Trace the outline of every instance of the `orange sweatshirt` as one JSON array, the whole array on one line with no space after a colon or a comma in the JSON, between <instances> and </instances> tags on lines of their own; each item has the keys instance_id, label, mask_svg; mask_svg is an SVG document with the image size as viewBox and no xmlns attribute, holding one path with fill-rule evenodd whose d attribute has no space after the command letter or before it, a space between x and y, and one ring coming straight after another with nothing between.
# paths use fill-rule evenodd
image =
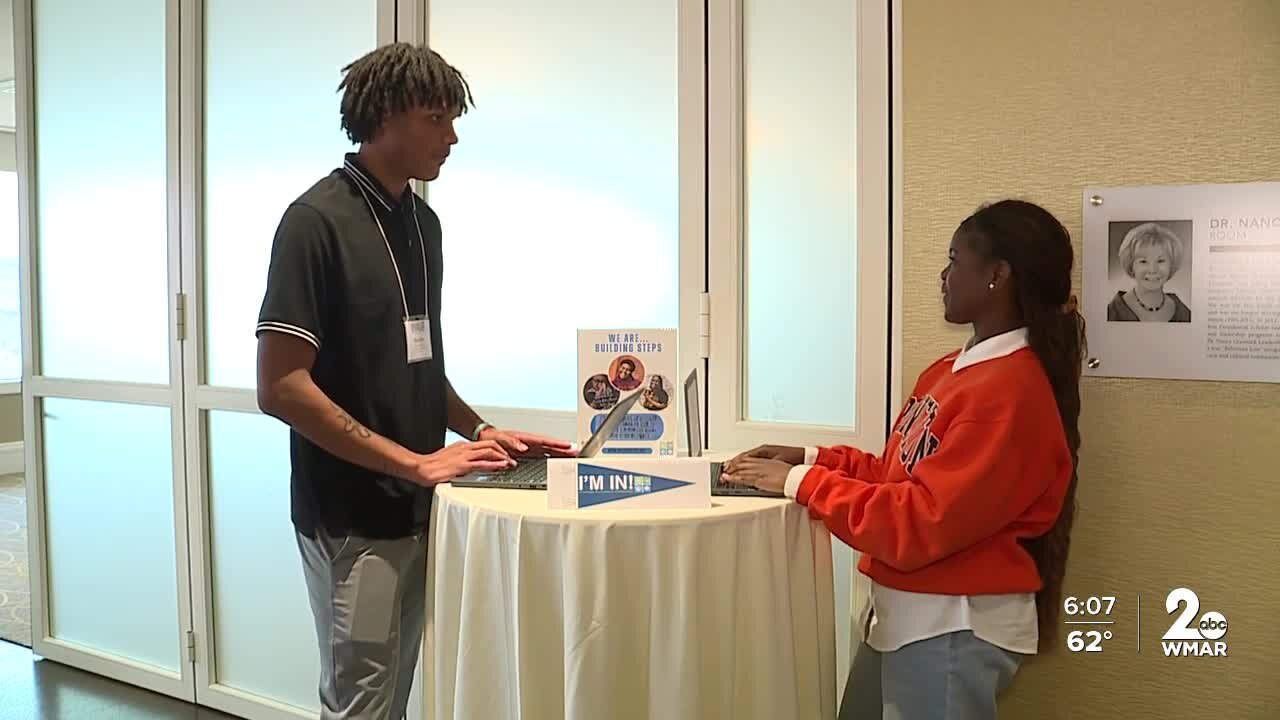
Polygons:
<instances>
[{"instance_id":1,"label":"orange sweatshirt","mask_svg":"<svg viewBox=\"0 0 1280 720\"><path fill-rule=\"evenodd\" d=\"M805 472L794 496L842 540L863 554L859 569L880 585L912 592L967 595L1039 591L1042 582L1031 556L1017 540L1041 535L1052 526L1063 504L1072 469L1065 434L1048 379L1034 351L1024 347L1010 354L953 369L958 352L940 359L923 373L897 421L881 458L849 447L819 448L815 465Z\"/></svg>"}]
</instances>

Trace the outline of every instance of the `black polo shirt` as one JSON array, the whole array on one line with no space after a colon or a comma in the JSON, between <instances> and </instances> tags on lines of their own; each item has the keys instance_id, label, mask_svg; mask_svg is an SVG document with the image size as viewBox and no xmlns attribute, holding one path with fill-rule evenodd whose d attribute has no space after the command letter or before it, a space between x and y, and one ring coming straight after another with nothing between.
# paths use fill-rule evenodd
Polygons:
<instances>
[{"instance_id":1,"label":"black polo shirt","mask_svg":"<svg viewBox=\"0 0 1280 720\"><path fill-rule=\"evenodd\" d=\"M441 281L441 231L437 215L407 187L399 198L390 196L352 154L344 164L305 192L286 209L275 236L257 332L280 332L303 339L318 349L311 375L318 386L357 422L413 451L427 454L443 447L446 429L445 374L440 325ZM312 537L317 525L336 535L352 534L372 538L394 538L416 534L427 527L431 490L343 461L291 430L291 515L297 531ZM433 358L409 364L404 325L405 303L411 316L428 316Z\"/></svg>"}]
</instances>

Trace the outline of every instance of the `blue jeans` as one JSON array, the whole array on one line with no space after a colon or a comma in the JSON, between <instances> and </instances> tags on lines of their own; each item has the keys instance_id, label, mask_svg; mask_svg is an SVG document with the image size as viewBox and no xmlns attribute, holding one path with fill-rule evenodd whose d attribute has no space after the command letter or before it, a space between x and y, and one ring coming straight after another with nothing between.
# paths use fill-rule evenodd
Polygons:
<instances>
[{"instance_id":1,"label":"blue jeans","mask_svg":"<svg viewBox=\"0 0 1280 720\"><path fill-rule=\"evenodd\" d=\"M1025 656L1010 652L977 638L969 631L959 631L912 643L892 652L880 653L863 643L857 648L839 710L839 720L995 720L996 700L1009 684Z\"/></svg>"}]
</instances>

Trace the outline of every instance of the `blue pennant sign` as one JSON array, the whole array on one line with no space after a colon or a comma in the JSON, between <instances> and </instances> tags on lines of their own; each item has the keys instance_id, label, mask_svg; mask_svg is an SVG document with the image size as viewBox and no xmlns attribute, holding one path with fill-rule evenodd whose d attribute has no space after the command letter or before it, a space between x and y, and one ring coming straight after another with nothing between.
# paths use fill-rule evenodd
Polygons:
<instances>
[{"instance_id":1,"label":"blue pennant sign","mask_svg":"<svg viewBox=\"0 0 1280 720\"><path fill-rule=\"evenodd\" d=\"M649 494L686 486L693 485L693 483L647 474L642 474L579 463L578 468L578 507L583 508L617 501L636 496Z\"/></svg>"}]
</instances>

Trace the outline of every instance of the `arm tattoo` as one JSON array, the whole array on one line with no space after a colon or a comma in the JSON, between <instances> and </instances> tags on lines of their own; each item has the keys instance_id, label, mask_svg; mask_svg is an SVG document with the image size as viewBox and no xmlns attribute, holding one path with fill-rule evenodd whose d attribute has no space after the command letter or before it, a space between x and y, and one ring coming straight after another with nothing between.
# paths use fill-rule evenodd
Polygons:
<instances>
[{"instance_id":1,"label":"arm tattoo","mask_svg":"<svg viewBox=\"0 0 1280 720\"><path fill-rule=\"evenodd\" d=\"M362 425L354 420L352 417L335 404L331 404L333 409L337 414L337 418L342 425L344 432L349 433L354 432L362 438L366 439L370 438L372 433Z\"/></svg>"}]
</instances>

